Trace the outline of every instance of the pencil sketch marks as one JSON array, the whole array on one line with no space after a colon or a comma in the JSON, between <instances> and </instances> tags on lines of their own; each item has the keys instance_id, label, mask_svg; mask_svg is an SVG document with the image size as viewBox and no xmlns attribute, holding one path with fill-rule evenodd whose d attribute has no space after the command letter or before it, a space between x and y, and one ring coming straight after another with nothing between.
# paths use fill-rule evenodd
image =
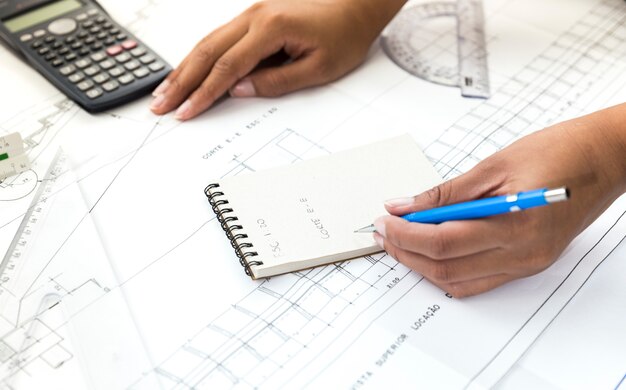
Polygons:
<instances>
[{"instance_id":1,"label":"pencil sketch marks","mask_svg":"<svg viewBox=\"0 0 626 390\"><path fill-rule=\"evenodd\" d=\"M18 132L23 136L25 152L34 168L0 182L0 201L11 201L20 200L33 193L39 182L39 177L43 177L43 170L47 168L50 161L46 159L52 156L49 147L77 111L73 103L63 96L58 96L50 100L33 106L0 124L0 131L7 133Z\"/></svg>"},{"instance_id":2,"label":"pencil sketch marks","mask_svg":"<svg viewBox=\"0 0 626 390\"><path fill-rule=\"evenodd\" d=\"M355 134L344 121L365 111L357 101L331 88L306 92L293 98L315 103L326 98L348 103L334 107L299 106L273 102L279 109L267 110L265 100L255 100L239 107L232 101L219 108L225 115L208 116L186 124L126 108L97 118L73 117L79 110L61 96L38 104L0 124L0 132L22 132L34 170L0 184L0 198L20 206L39 184L58 134L74 119L75 128L95 119L106 131L101 138L116 148L99 146L83 160L75 204L86 201L90 206L83 210L67 207L61 212L75 211L75 216L62 215L64 231L53 229L46 238L49 248L23 275L24 284L0 294L8 303L0 314L0 384L11 389L19 378L57 372L79 360L64 326L91 307L89 330L108 331L98 326L127 309L133 313L126 326L114 330L117 336L129 334L128 340L143 340L153 356L141 369L117 370L94 366L99 372L126 372L131 378L122 385L137 389L152 388L155 382L165 389L305 387L318 374L337 366L344 367L358 340L388 309L398 307L407 293L412 305L421 300L441 308L435 319L454 314L453 300L384 253L255 282L232 278L228 272L237 267L237 276L244 277L237 264L225 265L233 249L221 245L226 242L216 220L208 218L210 211L201 192L205 179L236 175L323 155L348 144ZM626 72L626 12L622 1L598 1L590 14L565 33L493 94L455 121L451 119L424 151L445 179L465 172L483 159L523 135L568 116L575 115L603 104L612 91L624 86L609 83ZM226 281L212 305L213 311L206 315L207 301L189 281L199 275L202 281L216 275ZM144 0L141 12L129 13L131 30L137 31L160 2ZM456 42L434 33L431 48L456 61ZM182 329L153 319L178 319L178 315L193 318ZM261 107L268 120L250 122L250 106ZM0 228L20 219L22 211L0 216ZM93 243L82 232L91 216L96 234ZM310 121L312 115L324 116L324 136ZM108 256L96 259L93 249L104 242ZM383 100L394 92L386 87L377 100ZM91 333L80 340L81 346L94 341ZM134 321L146 333L132 333ZM99 305L119 293L121 300ZM396 70L383 56L383 66ZM176 316L169 311L185 306ZM215 275L202 274L196 270L208 270ZM189 149L199 153L184 156ZM181 203L171 207L171 198ZM187 295L179 291L191 286ZM157 209L163 221L154 216Z\"/></svg>"},{"instance_id":3,"label":"pencil sketch marks","mask_svg":"<svg viewBox=\"0 0 626 390\"><path fill-rule=\"evenodd\" d=\"M562 35L549 47L511 79L490 98L462 117L441 136L425 149L425 153L441 174L448 179L467 171L483 159L522 136L541 129L562 119L574 117L590 110L603 103L597 100L601 97L607 100L622 87L613 83L619 73L626 70L623 55L626 51L626 8L618 2L604 1Z\"/></svg>"},{"instance_id":4,"label":"pencil sketch marks","mask_svg":"<svg viewBox=\"0 0 626 390\"><path fill-rule=\"evenodd\" d=\"M340 337L348 338L356 335L345 334L347 326L372 309L372 305L384 297L404 280L403 289L421 282L410 270L383 253L365 257L367 261L355 260L273 278L266 281L201 330L164 362L154 369L154 373L165 388L215 388L240 384L255 388L266 385L271 387L286 385L299 371L319 358L319 354Z\"/></svg>"},{"instance_id":5,"label":"pencil sketch marks","mask_svg":"<svg viewBox=\"0 0 626 390\"><path fill-rule=\"evenodd\" d=\"M10 177L0 181L0 202L12 201L21 199L32 193L37 188L38 177L36 172L32 169L15 176Z\"/></svg>"},{"instance_id":6,"label":"pencil sketch marks","mask_svg":"<svg viewBox=\"0 0 626 390\"><path fill-rule=\"evenodd\" d=\"M289 164L309 158L330 154L327 149L297 132L291 129L284 129L271 139L262 147L248 155L243 155L235 154L232 159L234 166L225 173L222 177L240 174L246 172L251 172L276 166Z\"/></svg>"}]
</instances>

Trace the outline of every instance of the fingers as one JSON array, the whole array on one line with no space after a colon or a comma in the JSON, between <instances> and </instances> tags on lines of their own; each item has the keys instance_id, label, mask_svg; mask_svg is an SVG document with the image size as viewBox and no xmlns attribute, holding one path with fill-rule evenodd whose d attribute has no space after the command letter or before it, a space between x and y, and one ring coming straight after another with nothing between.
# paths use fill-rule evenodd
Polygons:
<instances>
[{"instance_id":1,"label":"fingers","mask_svg":"<svg viewBox=\"0 0 626 390\"><path fill-rule=\"evenodd\" d=\"M237 83L230 91L231 96L236 97L241 97L260 96L271 97L280 96L301 89L329 81L327 76L322 72L320 72L320 67L314 56L306 56L293 62L280 66L257 70Z\"/></svg>"},{"instance_id":2,"label":"fingers","mask_svg":"<svg viewBox=\"0 0 626 390\"><path fill-rule=\"evenodd\" d=\"M501 285L524 275L523 273L515 269L515 262L508 259L504 250L496 249L478 253L469 256L442 260L434 260L422 255L403 250L384 240L379 234L375 239L382 245L389 255L408 267L424 276L428 280L450 294L457 298L475 295L495 288Z\"/></svg>"},{"instance_id":3,"label":"fingers","mask_svg":"<svg viewBox=\"0 0 626 390\"><path fill-rule=\"evenodd\" d=\"M391 245L400 249L418 254L433 259L446 259L466 256L497 248L507 241L508 230L491 220L451 221L440 224L430 224L412 223L396 216L385 216L377 219L374 223L377 231L385 240L385 250Z\"/></svg>"},{"instance_id":4,"label":"fingers","mask_svg":"<svg viewBox=\"0 0 626 390\"><path fill-rule=\"evenodd\" d=\"M234 84L254 69L261 60L280 50L281 42L276 41L269 37L261 37L257 35L247 34L236 44L225 53L215 62L211 71L203 82L179 108L176 113L176 118L180 120L186 120L194 117L208 108Z\"/></svg>"},{"instance_id":5,"label":"fingers","mask_svg":"<svg viewBox=\"0 0 626 390\"><path fill-rule=\"evenodd\" d=\"M155 97L150 107L155 114L164 114L176 108L195 90L200 86L210 72L217 60L246 34L247 30L244 23L236 20L218 29L200 41L192 51L153 93Z\"/></svg>"},{"instance_id":6,"label":"fingers","mask_svg":"<svg viewBox=\"0 0 626 390\"><path fill-rule=\"evenodd\" d=\"M383 239L384 248L388 254L403 264L426 277L435 283L443 284L447 284L471 280L504 273L515 273L512 269L514 267L513 262L509 260L502 249L494 249L476 253L466 256L441 260L436 260L423 255L402 249Z\"/></svg>"},{"instance_id":7,"label":"fingers","mask_svg":"<svg viewBox=\"0 0 626 390\"><path fill-rule=\"evenodd\" d=\"M394 215L403 215L413 212L471 200L483 197L499 187L504 179L503 177L497 177L498 173L490 172L490 170L484 169L480 164L466 173L451 180L445 182L429 190L414 197L392 199L385 202L385 206L388 212Z\"/></svg>"},{"instance_id":8,"label":"fingers","mask_svg":"<svg viewBox=\"0 0 626 390\"><path fill-rule=\"evenodd\" d=\"M517 278L516 276L507 274L500 274L472 280L455 283L433 283L456 298L461 298L476 295L496 288Z\"/></svg>"},{"instance_id":9,"label":"fingers","mask_svg":"<svg viewBox=\"0 0 626 390\"><path fill-rule=\"evenodd\" d=\"M427 224L411 223L395 216L385 216L374 221L378 232L373 235L378 244L391 256L406 266L419 273L436 285L456 297L462 297L482 293L514 279L540 271L542 269L530 265L538 262L520 261L527 255L518 251L513 254L505 244L510 240L506 226L493 220L453 221L440 224Z\"/></svg>"}]
</instances>

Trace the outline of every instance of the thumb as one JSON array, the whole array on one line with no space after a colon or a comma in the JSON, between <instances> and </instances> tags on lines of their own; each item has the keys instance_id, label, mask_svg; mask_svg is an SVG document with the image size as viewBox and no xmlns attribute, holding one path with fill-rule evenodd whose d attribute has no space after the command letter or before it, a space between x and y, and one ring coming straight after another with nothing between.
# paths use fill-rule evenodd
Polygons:
<instances>
[{"instance_id":1,"label":"thumb","mask_svg":"<svg viewBox=\"0 0 626 390\"><path fill-rule=\"evenodd\" d=\"M283 95L304 88L325 83L329 81L321 75L319 71L316 71L316 61L311 57L304 57L295 61L284 64L280 66L259 69L254 71L234 85L229 91L231 96L236 97L251 97L255 96L266 97L274 97Z\"/></svg>"},{"instance_id":2,"label":"thumb","mask_svg":"<svg viewBox=\"0 0 626 390\"><path fill-rule=\"evenodd\" d=\"M476 199L482 197L494 191L498 183L494 178L484 174L480 169L474 168L468 172L451 180L445 182L413 197L390 199L385 202L385 207L390 214L397 215L402 215L413 212Z\"/></svg>"}]
</instances>

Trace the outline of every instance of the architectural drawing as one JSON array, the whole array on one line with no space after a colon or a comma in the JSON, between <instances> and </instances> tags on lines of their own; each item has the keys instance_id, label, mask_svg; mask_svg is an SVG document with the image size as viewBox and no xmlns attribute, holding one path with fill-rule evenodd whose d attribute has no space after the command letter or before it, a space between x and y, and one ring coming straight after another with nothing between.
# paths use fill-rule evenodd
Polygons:
<instances>
[{"instance_id":1,"label":"architectural drawing","mask_svg":"<svg viewBox=\"0 0 626 390\"><path fill-rule=\"evenodd\" d=\"M9 200L0 220L0 233L15 230L45 169L43 162L61 140L75 164L75 184L59 188L57 199L80 199L81 208L67 206L72 218L52 214L42 226L42 238L35 260L46 264L36 282L39 294L28 321L3 316L0 337L0 365L2 385L15 389L52 380L61 389L65 380L76 380L93 388L170 389L312 387L328 386L356 388L406 382L427 386L437 383L459 388L494 385L537 338L623 238L626 224L624 199L619 202L574 242L562 259L545 272L469 300L456 300L383 253L260 281L245 277L201 190L213 179L246 173L331 153L359 142L387 138L394 131L412 133L444 179L469 171L474 164L520 137L555 122L598 109L619 99L626 83L626 5L620 0L600 0L579 6L580 13L567 14L568 23L558 32L536 34L551 39L538 49L531 48L519 69L496 72L490 100L467 102L451 91L450 110L462 113L431 124L425 112L409 112L417 121L405 122L399 98L411 102L421 98L421 84L395 67L379 49L358 73L329 86L278 99L227 100L196 120L180 124L169 116L157 118L146 111L147 99L95 117L84 113L62 98L45 99L0 125L0 132L20 130L28 141L30 157L42 161L41 167L16 181L0 183L0 199ZM166 2L139 2L132 30L151 32L150 20ZM508 0L487 2L490 20L505 16ZM353 81L370 73L371 87ZM96 329L102 340L96 340L88 330ZM481 334L491 334L490 340L479 340ZM463 341L463 351L451 351Z\"/></svg>"}]
</instances>

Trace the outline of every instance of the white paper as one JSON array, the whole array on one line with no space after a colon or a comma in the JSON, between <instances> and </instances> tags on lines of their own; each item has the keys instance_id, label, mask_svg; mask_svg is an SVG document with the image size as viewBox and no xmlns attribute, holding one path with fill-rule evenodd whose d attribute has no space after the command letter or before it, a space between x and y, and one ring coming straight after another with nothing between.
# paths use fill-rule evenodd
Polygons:
<instances>
[{"instance_id":1,"label":"white paper","mask_svg":"<svg viewBox=\"0 0 626 390\"><path fill-rule=\"evenodd\" d=\"M148 112L148 97L103 115L89 115L68 104L41 77L5 52L9 65L0 77L13 93L1 95L0 131L11 132L23 126L22 136L41 134L41 141L32 150L43 162L55 143L62 141L77 168L78 182L117 282L108 295L120 294L132 320L121 325L120 340L138 340L142 348L131 348L140 358L125 371L102 372L115 379L110 388L182 388L367 387L490 387L497 383L560 314L596 267L624 237L623 198L571 244L561 259L544 272L470 299L455 300L387 256L376 256L255 282L246 277L201 191L210 179L294 162L405 133L412 134L443 177L450 178L470 169L476 162L523 135L557 121L577 116L623 100L626 65L623 59L626 29L622 21L626 6L619 0L585 1L552 0L532 3L509 0L485 1L493 97L486 101L460 98L459 91L418 80L398 69L375 44L366 63L354 72L329 86L302 91L279 99L228 99L195 120L180 124L169 116L158 118ZM201 37L242 10L246 5L164 1L157 3L127 4L138 12L121 12L122 4L109 2L115 16L128 17L143 38L175 65ZM11 201L0 204L0 243L7 247L31 198L23 186L0 187L0 194ZM72 352L84 366L70 374L37 366L31 375L44 383L52 377L67 388L79 371L94 387L111 385L88 369L95 359L79 349ZM83 252L80 235L70 234L62 238L69 265ZM98 329L82 333L78 346L97 342ZM540 379L536 366L528 362L523 369ZM616 367L595 366L610 374L618 380ZM47 166L35 164L31 175L34 179ZM103 301L91 300L93 310L107 307ZM114 349L103 351L107 360L119 355ZM72 327L82 328L81 318L71 318ZM37 181L25 180L33 191ZM537 382L557 382L547 376ZM43 118L52 118L39 128ZM50 247L61 244L53 238Z\"/></svg>"}]
</instances>

